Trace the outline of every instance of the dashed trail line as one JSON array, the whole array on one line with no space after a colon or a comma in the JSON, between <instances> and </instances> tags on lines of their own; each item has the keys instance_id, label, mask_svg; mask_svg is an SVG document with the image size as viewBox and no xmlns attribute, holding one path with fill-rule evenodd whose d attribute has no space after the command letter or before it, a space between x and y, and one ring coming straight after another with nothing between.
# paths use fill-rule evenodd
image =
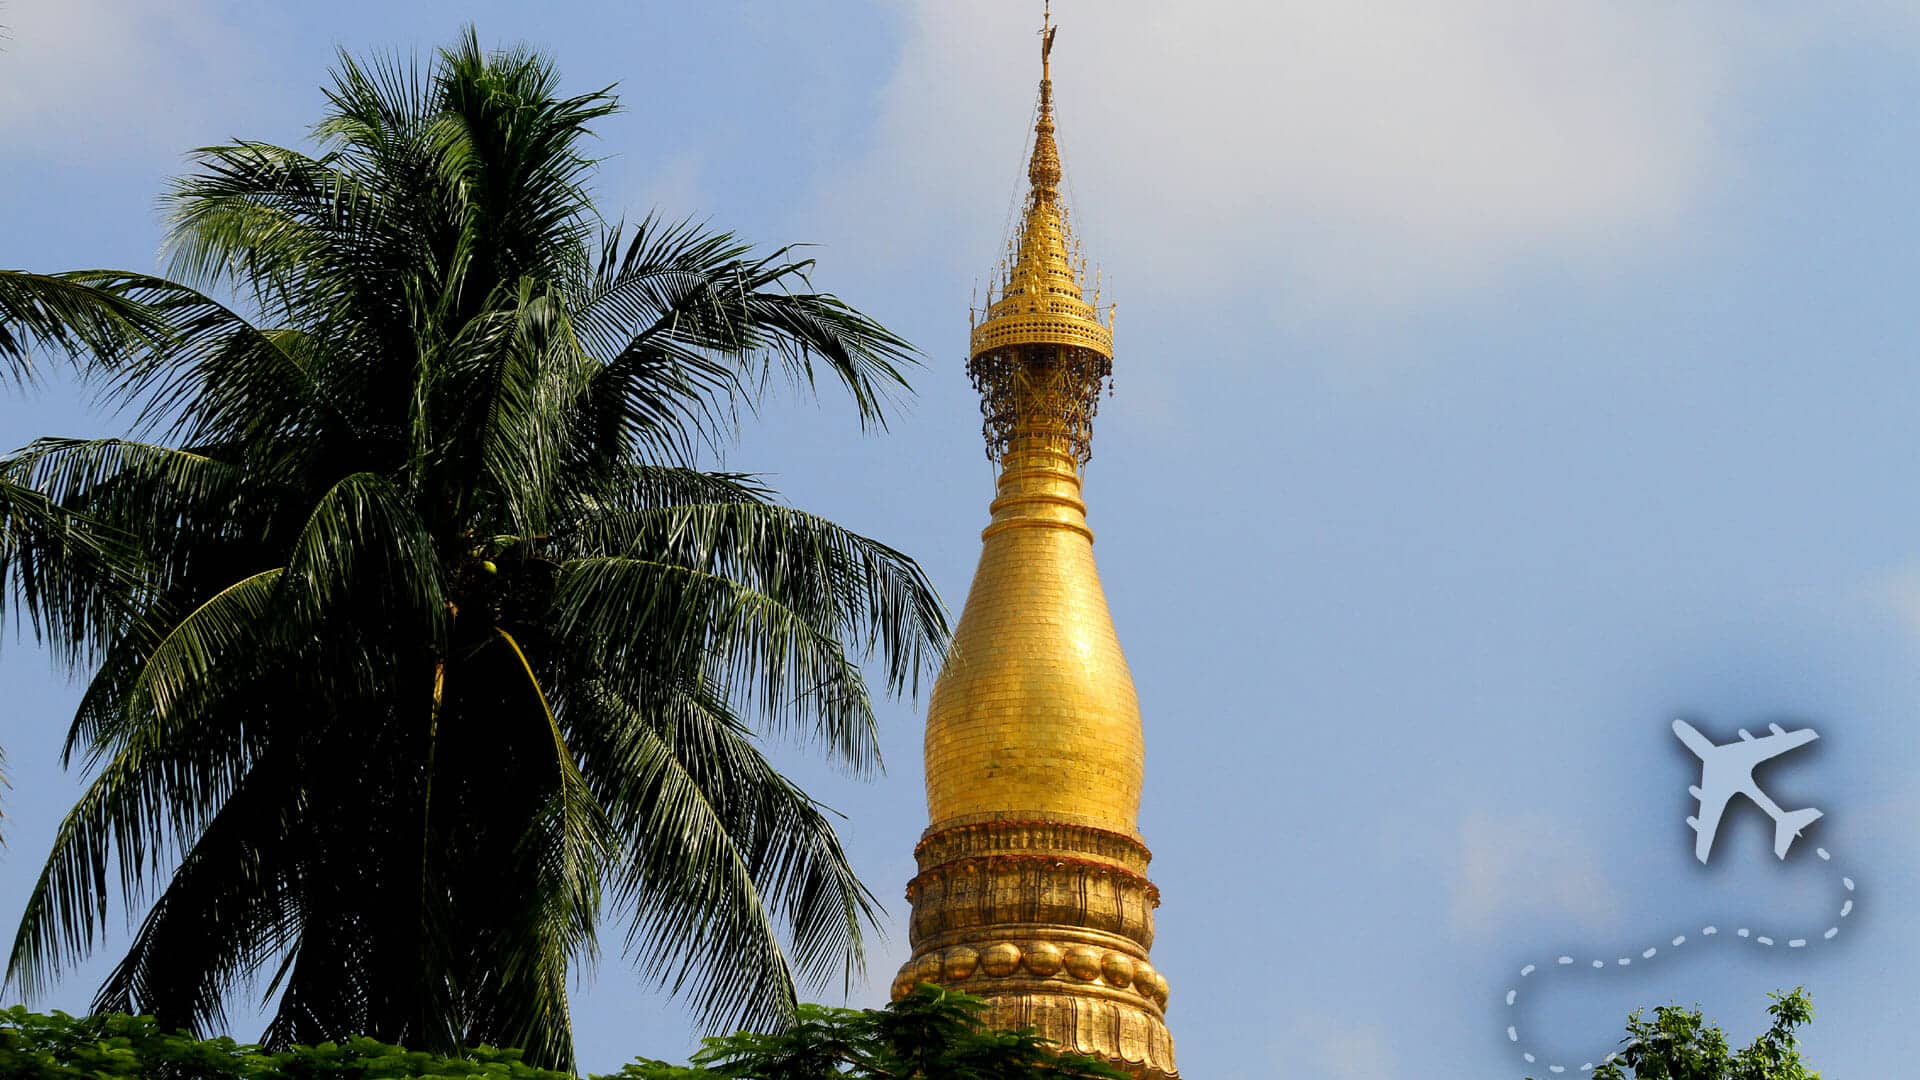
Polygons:
<instances>
[{"instance_id":1,"label":"dashed trail line","mask_svg":"<svg viewBox=\"0 0 1920 1080\"><path fill-rule=\"evenodd\" d=\"M1689 944L1688 934L1677 934L1664 945L1650 945L1634 954L1591 959L1586 965L1571 955L1560 955L1548 966L1530 963L1519 969L1519 979L1540 982L1534 975L1585 966L1598 970L1611 966L1622 967L1648 963L1663 955L1678 951ZM1526 1047L1516 1018L1522 991L1517 986L1507 990L1504 998L1511 1022L1506 1029L1507 1041L1520 1051L1521 1061L1530 1066L1540 1065L1539 1056ZM1836 921L1817 936L1819 941L1832 941L1840 934L1841 926L1855 910L1855 881L1842 874L1839 879L1844 891ZM1597 1061L1588 1060L1575 1069L1564 1063L1546 1063L1548 1074L1590 1073L1599 1065L1616 1060L1622 1051L1613 1051ZM1763 948L1776 947L1776 938L1759 933L1752 927L1737 927L1734 936ZM1803 949L1816 942L1806 937L1791 937L1784 942L1787 949ZM1716 938L1721 935L1717 925L1705 925L1698 933L1702 939ZM1824 862L1832 862L1828 849L1818 848L1815 853ZM1622 1049L1632 1048L1629 1041Z\"/></svg>"}]
</instances>

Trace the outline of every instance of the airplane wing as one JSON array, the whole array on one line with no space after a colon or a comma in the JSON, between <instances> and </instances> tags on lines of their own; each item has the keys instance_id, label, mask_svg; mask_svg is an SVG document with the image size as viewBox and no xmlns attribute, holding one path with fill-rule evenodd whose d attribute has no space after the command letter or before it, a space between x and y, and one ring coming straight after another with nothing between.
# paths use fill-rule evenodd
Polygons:
<instances>
[{"instance_id":1,"label":"airplane wing","mask_svg":"<svg viewBox=\"0 0 1920 1080\"><path fill-rule=\"evenodd\" d=\"M1784 754L1819 738L1818 732L1805 728L1789 732L1777 724L1770 724L1770 734L1756 738L1744 730L1740 731L1741 741L1729 743L1717 748L1729 759L1738 762L1740 768L1749 769L1761 763Z\"/></svg>"},{"instance_id":2,"label":"airplane wing","mask_svg":"<svg viewBox=\"0 0 1920 1080\"><path fill-rule=\"evenodd\" d=\"M1683 742L1694 755L1704 761L1710 752L1716 748L1714 744L1684 719L1675 719L1672 724L1672 728L1677 737Z\"/></svg>"},{"instance_id":3,"label":"airplane wing","mask_svg":"<svg viewBox=\"0 0 1920 1080\"><path fill-rule=\"evenodd\" d=\"M1721 819L1730 800L1736 792L1730 788L1723 788L1711 793L1704 792L1700 787L1690 787L1689 792L1700 802L1698 815L1687 818L1687 822L1696 832L1695 857L1703 864L1707 863Z\"/></svg>"},{"instance_id":4,"label":"airplane wing","mask_svg":"<svg viewBox=\"0 0 1920 1080\"><path fill-rule=\"evenodd\" d=\"M1818 733L1809 728L1805 728L1789 732L1782 729L1779 724L1770 724L1770 734L1754 741L1768 748L1767 758L1774 757L1804 745L1819 738Z\"/></svg>"}]
</instances>

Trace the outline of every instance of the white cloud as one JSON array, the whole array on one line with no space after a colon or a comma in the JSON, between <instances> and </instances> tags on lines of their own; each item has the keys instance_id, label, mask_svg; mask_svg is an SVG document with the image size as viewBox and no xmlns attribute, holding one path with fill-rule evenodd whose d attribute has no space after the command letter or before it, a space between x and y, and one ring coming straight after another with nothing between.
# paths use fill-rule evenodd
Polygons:
<instances>
[{"instance_id":1,"label":"white cloud","mask_svg":"<svg viewBox=\"0 0 1920 1080\"><path fill-rule=\"evenodd\" d=\"M1616 916L1620 903L1599 858L1573 829L1549 816L1533 814L1495 816L1477 811L1463 820L1452 855L1455 871L1449 915L1450 926L1458 937L1480 937L1518 916L1545 915L1567 918L1589 929L1606 925Z\"/></svg>"},{"instance_id":2,"label":"white cloud","mask_svg":"<svg viewBox=\"0 0 1920 1080\"><path fill-rule=\"evenodd\" d=\"M1334 1080L1397 1080L1402 1076L1385 1027L1378 1024L1350 1021L1327 1016L1318 1016L1293 1023L1284 1042L1274 1048L1280 1075L1291 1075L1297 1073Z\"/></svg>"},{"instance_id":3,"label":"white cloud","mask_svg":"<svg viewBox=\"0 0 1920 1080\"><path fill-rule=\"evenodd\" d=\"M1284 296L1303 306L1366 307L1432 297L1532 264L1601 264L1668 232L1700 203L1729 162L1726 116L1769 56L1831 30L1802 15L1731 4L1675 4L1646 0L1453 0L1374 0L1364 3L1270 0L1171 5L1149 0L1075 0L1055 6L1064 28L1054 58L1062 147L1070 176L1089 178L1076 202L1089 248L1129 272L1120 291L1164 305L1169 295ZM831 179L827 197L837 228L864 233L873 255L912 260L931 247L984 272L1007 198L1020 186L1022 124L1036 77L1030 6L919 2L871 153ZM1845 7L1862 27L1892 20L1876 0Z\"/></svg>"},{"instance_id":4,"label":"white cloud","mask_svg":"<svg viewBox=\"0 0 1920 1080\"><path fill-rule=\"evenodd\" d=\"M689 151L667 159L654 168L647 170L640 193L627 204L645 209L666 221L675 222L690 217L698 220L707 204L704 196L705 164L701 155Z\"/></svg>"},{"instance_id":5,"label":"white cloud","mask_svg":"<svg viewBox=\"0 0 1920 1080\"><path fill-rule=\"evenodd\" d=\"M246 110L273 83L248 77L257 68L253 50L199 0L150 0L138 4L103 0L11 0L0 4L0 133L16 151L23 147L75 161L103 154L124 155L130 147L176 153L195 140L208 141L230 135L226 125L242 121ZM217 116L217 134L206 126Z\"/></svg>"},{"instance_id":6,"label":"white cloud","mask_svg":"<svg viewBox=\"0 0 1920 1080\"><path fill-rule=\"evenodd\" d=\"M1896 569L1867 585L1864 591L1867 600L1897 615L1916 640L1920 640L1920 563L1913 563Z\"/></svg>"}]
</instances>

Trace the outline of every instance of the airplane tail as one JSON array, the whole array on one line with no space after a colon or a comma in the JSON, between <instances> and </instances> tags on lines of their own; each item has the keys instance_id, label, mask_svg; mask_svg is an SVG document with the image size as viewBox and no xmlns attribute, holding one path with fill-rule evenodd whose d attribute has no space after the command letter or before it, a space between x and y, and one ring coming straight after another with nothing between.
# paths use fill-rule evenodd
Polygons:
<instances>
[{"instance_id":1,"label":"airplane tail","mask_svg":"<svg viewBox=\"0 0 1920 1080\"><path fill-rule=\"evenodd\" d=\"M1777 821L1774 849L1777 858L1784 860L1792 844L1801 834L1804 829L1823 816L1822 811L1813 807L1801 810L1783 813Z\"/></svg>"}]
</instances>

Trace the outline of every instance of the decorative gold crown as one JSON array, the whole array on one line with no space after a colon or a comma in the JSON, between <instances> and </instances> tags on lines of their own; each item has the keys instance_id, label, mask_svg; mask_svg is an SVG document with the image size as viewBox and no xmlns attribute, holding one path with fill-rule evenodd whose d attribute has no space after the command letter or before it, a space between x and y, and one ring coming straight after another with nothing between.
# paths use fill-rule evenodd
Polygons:
<instances>
[{"instance_id":1,"label":"decorative gold crown","mask_svg":"<svg viewBox=\"0 0 1920 1080\"><path fill-rule=\"evenodd\" d=\"M1091 456L1091 425L1102 389L1111 385L1113 308L1104 324L1082 290L1083 269L1076 268L1070 253L1071 231L1059 191L1062 170L1056 141L1050 76L1050 52L1058 27L1043 27L1039 114L1028 172L1030 186L1013 264L990 285L984 317L971 327L968 372L981 396L988 456L997 461L1025 437L1056 444L1083 465Z\"/></svg>"}]
</instances>

